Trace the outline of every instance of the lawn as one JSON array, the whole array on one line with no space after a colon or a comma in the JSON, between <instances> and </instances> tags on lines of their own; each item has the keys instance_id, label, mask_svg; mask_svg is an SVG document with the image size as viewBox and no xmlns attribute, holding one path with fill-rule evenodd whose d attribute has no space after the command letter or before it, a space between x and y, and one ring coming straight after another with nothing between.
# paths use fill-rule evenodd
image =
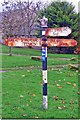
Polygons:
<instances>
[{"instance_id":1,"label":"lawn","mask_svg":"<svg viewBox=\"0 0 80 120\"><path fill-rule=\"evenodd\" d=\"M7 46L2 46L2 53L3 51L2 60L2 68L5 72L2 73L2 118L17 118L15 119L22 118L56 118L67 118L79 118L78 105L78 99L80 95L80 92L78 88L78 70L69 68L69 64L72 64L77 65L78 63L78 57L77 55L67 54L52 54L48 53L48 101L49 103L47 111L42 108L42 69L41 65L42 65L41 61L36 61L32 59L31 60L31 56L41 56L41 51L28 48L13 48L12 51L13 55L11 57L7 54L9 50Z\"/></svg>"}]
</instances>

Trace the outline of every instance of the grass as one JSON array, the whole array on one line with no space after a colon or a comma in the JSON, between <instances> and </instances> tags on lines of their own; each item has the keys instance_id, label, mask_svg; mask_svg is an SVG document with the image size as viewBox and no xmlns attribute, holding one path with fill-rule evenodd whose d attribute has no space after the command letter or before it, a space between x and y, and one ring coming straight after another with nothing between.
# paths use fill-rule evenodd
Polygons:
<instances>
[{"instance_id":1,"label":"grass","mask_svg":"<svg viewBox=\"0 0 80 120\"><path fill-rule=\"evenodd\" d=\"M6 69L14 67L13 68L27 67L32 66L36 65L35 66L41 65L41 62L37 61L37 62L33 60L32 60L30 56L13 56L3 55L2 58L3 64L3 68L7 68ZM4 63L5 63L5 64L4 65ZM8 63L9 63L9 64L8 65Z\"/></svg>"},{"instance_id":2,"label":"grass","mask_svg":"<svg viewBox=\"0 0 80 120\"><path fill-rule=\"evenodd\" d=\"M36 50L34 49L30 50L30 48L26 48L22 49L24 48L20 48L16 47L18 48L14 47L12 49L12 54L16 54L25 55L39 55L37 56L41 55L41 51L40 50ZM9 55L9 47L8 46L4 46L3 44L2 49L3 53L8 53Z\"/></svg>"},{"instance_id":3,"label":"grass","mask_svg":"<svg viewBox=\"0 0 80 120\"><path fill-rule=\"evenodd\" d=\"M47 110L43 110L42 105L42 78L41 61L36 61L31 59L31 56L40 55L41 57L41 51L38 50L17 48L13 48L13 56L9 56L5 54L2 55L2 69L7 71L2 73L2 87L3 91L2 98L2 118L17 118L15 119L22 118L56 118L54 119L61 118L79 118L78 113L78 96L79 98L78 89L78 70L71 70L68 68L68 64L78 64L78 57L77 55L63 54L48 54L48 99L49 105ZM6 46L2 46L2 52L4 53L8 53L8 47ZM76 59L75 61L71 60L74 56ZM69 58L65 60L60 58ZM15 55L17 54L21 55L19 56ZM62 67L58 67L61 65ZM62 66L66 65L65 67Z\"/></svg>"},{"instance_id":4,"label":"grass","mask_svg":"<svg viewBox=\"0 0 80 120\"><path fill-rule=\"evenodd\" d=\"M41 52L42 54L41 50L37 50L28 48L24 48L23 50L23 48L19 48L13 47L12 50L12 54L27 55L25 56L29 55L30 56L31 55L36 56L34 55L39 56L40 55L41 57ZM78 56L74 54L75 55L71 54L60 54L60 57L59 54L53 54L49 53L48 56L48 57L61 58L70 58L74 57L78 58ZM2 52L5 53L9 54L9 47L4 45L2 47Z\"/></svg>"}]
</instances>

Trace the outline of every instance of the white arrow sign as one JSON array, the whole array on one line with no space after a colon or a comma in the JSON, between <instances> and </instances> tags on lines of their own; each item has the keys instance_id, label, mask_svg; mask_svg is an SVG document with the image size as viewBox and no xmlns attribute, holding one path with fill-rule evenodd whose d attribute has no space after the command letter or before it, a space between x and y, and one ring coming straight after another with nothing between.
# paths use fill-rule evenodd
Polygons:
<instances>
[{"instance_id":1,"label":"white arrow sign","mask_svg":"<svg viewBox=\"0 0 80 120\"><path fill-rule=\"evenodd\" d=\"M71 29L68 27L63 27L59 28L47 28L46 31L46 36L67 36L71 33Z\"/></svg>"}]
</instances>

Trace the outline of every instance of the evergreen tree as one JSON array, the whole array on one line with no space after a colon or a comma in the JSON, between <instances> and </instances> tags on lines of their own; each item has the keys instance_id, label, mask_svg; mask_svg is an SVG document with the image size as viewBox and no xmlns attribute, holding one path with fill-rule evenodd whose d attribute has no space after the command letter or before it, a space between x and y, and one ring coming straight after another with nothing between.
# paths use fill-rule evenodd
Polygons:
<instances>
[{"instance_id":1,"label":"evergreen tree","mask_svg":"<svg viewBox=\"0 0 80 120\"><path fill-rule=\"evenodd\" d=\"M44 14L48 19L48 26L49 28L66 27L68 26L69 27L72 29L72 33L68 36L65 38L73 38L77 40L79 36L78 35L78 16L79 16L75 11L75 7L72 5L73 4L65 1L61 2L59 1L56 1L52 2L49 6L45 7L40 13L40 16L39 16L41 19Z\"/></svg>"}]
</instances>

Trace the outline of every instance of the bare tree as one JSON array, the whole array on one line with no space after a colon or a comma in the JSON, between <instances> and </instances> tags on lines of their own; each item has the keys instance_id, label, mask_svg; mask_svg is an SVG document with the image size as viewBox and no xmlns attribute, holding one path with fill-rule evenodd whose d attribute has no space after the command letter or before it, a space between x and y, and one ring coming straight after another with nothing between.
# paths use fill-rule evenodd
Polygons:
<instances>
[{"instance_id":1,"label":"bare tree","mask_svg":"<svg viewBox=\"0 0 80 120\"><path fill-rule=\"evenodd\" d=\"M30 37L30 36L35 34L34 27L34 25L38 18L38 16L42 3L38 1L38 2L35 3L31 1L30 3L29 0L27 2L25 1L21 2L21 0L17 1L13 1L6 3L4 3L3 18L3 31L6 36L13 35L20 35L18 36L24 35L26 38L26 36Z\"/></svg>"}]
</instances>

